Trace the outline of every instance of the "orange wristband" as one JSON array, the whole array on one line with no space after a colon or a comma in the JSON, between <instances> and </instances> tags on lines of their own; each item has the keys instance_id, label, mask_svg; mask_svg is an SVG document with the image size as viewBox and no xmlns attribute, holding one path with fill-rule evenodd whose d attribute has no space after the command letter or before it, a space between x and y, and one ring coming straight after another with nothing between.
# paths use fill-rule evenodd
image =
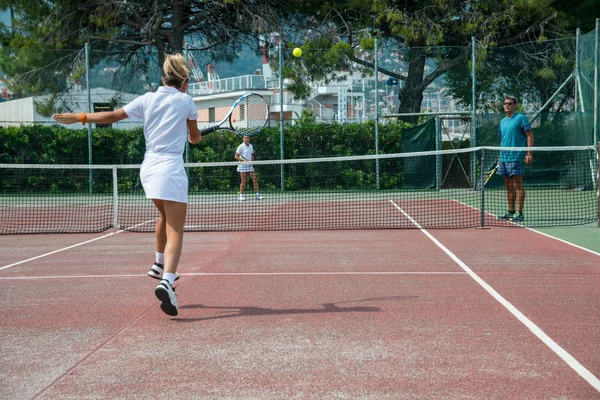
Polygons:
<instances>
[{"instance_id":1,"label":"orange wristband","mask_svg":"<svg viewBox=\"0 0 600 400\"><path fill-rule=\"evenodd\" d=\"M85 125L87 117L86 113L83 112L78 115L78 120L83 124L81 125Z\"/></svg>"}]
</instances>

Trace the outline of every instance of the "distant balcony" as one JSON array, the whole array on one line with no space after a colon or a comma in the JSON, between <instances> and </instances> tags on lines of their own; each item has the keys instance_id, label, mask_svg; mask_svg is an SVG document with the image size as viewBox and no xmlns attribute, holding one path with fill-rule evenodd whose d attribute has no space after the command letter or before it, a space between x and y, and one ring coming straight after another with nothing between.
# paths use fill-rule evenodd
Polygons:
<instances>
[{"instance_id":1,"label":"distant balcony","mask_svg":"<svg viewBox=\"0 0 600 400\"><path fill-rule=\"evenodd\" d=\"M244 90L261 89L271 89L279 87L279 83L277 78L271 78L267 79L264 75L245 75L240 76L196 83L192 83L189 85L188 92L191 95L206 95L218 93Z\"/></svg>"}]
</instances>

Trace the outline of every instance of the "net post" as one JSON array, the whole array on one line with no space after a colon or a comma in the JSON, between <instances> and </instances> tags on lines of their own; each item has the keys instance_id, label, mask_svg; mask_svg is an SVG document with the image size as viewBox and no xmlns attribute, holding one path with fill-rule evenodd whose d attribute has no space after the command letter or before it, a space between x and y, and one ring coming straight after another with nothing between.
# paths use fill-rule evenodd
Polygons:
<instances>
[{"instance_id":1,"label":"net post","mask_svg":"<svg viewBox=\"0 0 600 400\"><path fill-rule=\"evenodd\" d=\"M477 132L476 128L477 118L477 98L476 75L476 37L472 35L471 41L472 53L471 58L472 56L472 103L471 132L470 147L477 147ZM476 168L475 163L476 157L474 152L471 157L471 165L470 169L471 177L471 181L475 190L476 182L475 183Z\"/></svg>"},{"instance_id":2,"label":"net post","mask_svg":"<svg viewBox=\"0 0 600 400\"><path fill-rule=\"evenodd\" d=\"M442 150L442 135L441 120L439 115L435 115L435 122L436 138L435 136L436 144L436 151ZM440 191L442 184L442 155L438 153L436 156L436 189Z\"/></svg>"},{"instance_id":3,"label":"net post","mask_svg":"<svg viewBox=\"0 0 600 400\"><path fill-rule=\"evenodd\" d=\"M481 185L481 195L480 220L481 228L484 228L485 218L485 185L484 181ZM485 155L485 151L483 148L482 151L480 162L480 176L479 180L481 181L482 180L484 176Z\"/></svg>"},{"instance_id":4,"label":"net post","mask_svg":"<svg viewBox=\"0 0 600 400\"><path fill-rule=\"evenodd\" d=\"M599 83L599 79L600 47L600 18L597 18L595 22L595 33L594 56L594 111L593 115L594 121L594 126L593 130L594 134L594 143L598 143L599 137L598 131L600 128L599 115L599 92L600 88Z\"/></svg>"},{"instance_id":5,"label":"net post","mask_svg":"<svg viewBox=\"0 0 600 400\"><path fill-rule=\"evenodd\" d=\"M185 147L184 151L185 157L185 163L189 163L190 144L188 140L186 140L185 143ZM188 66L190 65L189 54L189 50L187 42L185 42L184 45L183 56L187 63L188 61ZM189 177L189 168L186 168L186 172ZM188 87L188 91L185 93L189 94L189 84Z\"/></svg>"},{"instance_id":6,"label":"net post","mask_svg":"<svg viewBox=\"0 0 600 400\"><path fill-rule=\"evenodd\" d=\"M89 63L89 42L90 41L86 42L84 47L85 53L85 58L86 72L85 77L86 81L87 101L87 112L92 114L91 92L90 88L89 73L90 68ZM92 131L91 124L87 122L88 138L88 162L90 166L93 164L92 147ZM89 170L89 192L92 193L93 191L93 171L91 167Z\"/></svg>"},{"instance_id":7,"label":"net post","mask_svg":"<svg viewBox=\"0 0 600 400\"><path fill-rule=\"evenodd\" d=\"M376 38L374 41L374 63L375 75L374 79L375 83L375 148L376 146L375 153L377 156L379 153L379 113L378 82L378 42ZM380 188L380 166L379 159L376 159L376 187L378 191Z\"/></svg>"},{"instance_id":8,"label":"net post","mask_svg":"<svg viewBox=\"0 0 600 400\"><path fill-rule=\"evenodd\" d=\"M279 55L279 86L280 94L279 92L280 120L280 159L283 160L284 158L284 113L283 108L284 104L284 98L283 63L283 38L280 36L278 45ZM284 171L285 173L283 162L280 167L280 190L283 192L285 189L285 180Z\"/></svg>"},{"instance_id":9,"label":"net post","mask_svg":"<svg viewBox=\"0 0 600 400\"><path fill-rule=\"evenodd\" d=\"M112 167L113 189L113 226L114 230L119 228L118 215L118 179L117 181L118 176L117 172L118 170L116 166Z\"/></svg>"}]
</instances>

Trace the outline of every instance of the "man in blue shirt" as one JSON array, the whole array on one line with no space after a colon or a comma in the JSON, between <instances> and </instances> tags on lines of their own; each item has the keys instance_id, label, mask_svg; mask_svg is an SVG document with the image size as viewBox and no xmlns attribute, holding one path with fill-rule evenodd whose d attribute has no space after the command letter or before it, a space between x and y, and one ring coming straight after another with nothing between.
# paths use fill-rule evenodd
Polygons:
<instances>
[{"instance_id":1,"label":"man in blue shirt","mask_svg":"<svg viewBox=\"0 0 600 400\"><path fill-rule=\"evenodd\" d=\"M515 222L520 222L524 220L523 209L525 197L525 191L523 183L524 169L524 165L532 163L533 159L531 151L501 151L497 173L504 177L505 188L507 192L508 210L504 215L496 217L500 220L509 220ZM504 99L504 110L507 116L501 120L499 128L499 133L501 140L501 147L534 147L534 138L530 124L526 117L522 113L516 113L517 97L507 96Z\"/></svg>"}]
</instances>

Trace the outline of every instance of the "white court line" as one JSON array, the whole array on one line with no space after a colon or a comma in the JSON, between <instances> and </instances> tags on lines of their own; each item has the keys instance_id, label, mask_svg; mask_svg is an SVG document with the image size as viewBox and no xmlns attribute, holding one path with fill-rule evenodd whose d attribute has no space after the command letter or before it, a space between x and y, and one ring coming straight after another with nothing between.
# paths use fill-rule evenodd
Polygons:
<instances>
[{"instance_id":1,"label":"white court line","mask_svg":"<svg viewBox=\"0 0 600 400\"><path fill-rule=\"evenodd\" d=\"M522 323L536 336L554 352L595 389L600 393L600 380L581 364L572 356L552 339L540 328L503 297L494 289L476 274L461 260L434 237L393 201L389 200L393 205L419 229L454 261L473 279L495 299L501 304Z\"/></svg>"},{"instance_id":2,"label":"white court line","mask_svg":"<svg viewBox=\"0 0 600 400\"><path fill-rule=\"evenodd\" d=\"M465 275L465 272L450 272L446 271L432 272L392 272L384 271L382 272L297 272L249 273L232 273L218 272L210 273L206 272L192 273L181 273L180 276L279 276L302 275L344 275L348 276L357 275ZM123 278L138 277L142 277L147 278L146 274L120 274L116 275L74 275L70 276L66 275L44 276L24 276L0 277L0 280L27 280L50 279L61 279L112 278L125 277Z\"/></svg>"},{"instance_id":3,"label":"white court line","mask_svg":"<svg viewBox=\"0 0 600 400\"><path fill-rule=\"evenodd\" d=\"M561 242L572 246L590 253L595 255L600 256L600 253L584 247L578 245L563 239L544 233L536 230L532 228L525 228L527 229L538 234L554 239Z\"/></svg>"},{"instance_id":4,"label":"white court line","mask_svg":"<svg viewBox=\"0 0 600 400\"><path fill-rule=\"evenodd\" d=\"M118 230L118 231L107 234L103 236L99 237L83 242L77 244L62 248L37 256L24 260L15 263L0 267L0 270L2 270L41 258L67 250L86 244L108 237L127 231L125 230ZM146 223L154 221L154 219L133 226L132 228L146 224Z\"/></svg>"},{"instance_id":5,"label":"white court line","mask_svg":"<svg viewBox=\"0 0 600 400\"><path fill-rule=\"evenodd\" d=\"M120 274L116 275L71 275L73 276L65 275L43 276L22 276L4 277L0 277L0 281L3 280L30 280L53 279L72 279L91 278L95 279L102 278L107 278L132 277L147 277L146 274Z\"/></svg>"},{"instance_id":6,"label":"white court line","mask_svg":"<svg viewBox=\"0 0 600 400\"><path fill-rule=\"evenodd\" d=\"M183 274L181 275L200 276L255 276L302 275L365 275L441 275L466 274L463 272L436 271L432 272L412 271L399 272L389 271L383 271L379 272L375 271L370 272L366 271L363 272L359 271L354 272L283 272L261 273L209 273L205 272L201 273L193 273Z\"/></svg>"},{"instance_id":7,"label":"white court line","mask_svg":"<svg viewBox=\"0 0 600 400\"><path fill-rule=\"evenodd\" d=\"M600 256L600 253L590 249L580 246L576 244L560 238L544 233L533 228L523 227L528 230L547 237L561 242L579 249L590 253L595 255ZM457 200L452 200L464 206L475 210L480 212L481 210L477 208ZM494 216L495 215L484 211L484 213L490 216Z\"/></svg>"}]
</instances>

